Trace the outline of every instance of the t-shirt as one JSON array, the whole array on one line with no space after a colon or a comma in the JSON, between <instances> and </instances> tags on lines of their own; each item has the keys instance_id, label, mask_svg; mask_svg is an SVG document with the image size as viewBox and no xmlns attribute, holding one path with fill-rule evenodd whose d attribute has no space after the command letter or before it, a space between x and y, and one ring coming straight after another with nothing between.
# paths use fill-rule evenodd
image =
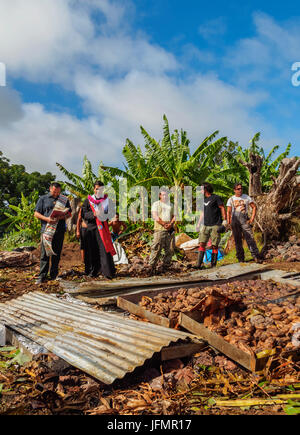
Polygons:
<instances>
[{"instance_id":1,"label":"t-shirt","mask_svg":"<svg viewBox=\"0 0 300 435\"><path fill-rule=\"evenodd\" d=\"M218 195L212 194L212 195L208 197L204 196L204 225L206 226L210 226L221 225L222 221L222 215L219 206L223 205L223 201L222 200Z\"/></svg>"},{"instance_id":2,"label":"t-shirt","mask_svg":"<svg viewBox=\"0 0 300 435\"><path fill-rule=\"evenodd\" d=\"M233 215L235 211L236 212L244 214L248 214L249 206L249 204L254 202L251 197L243 193L240 197L236 196L235 195L230 198L229 199L227 203L227 208L228 206L232 207L232 213Z\"/></svg>"},{"instance_id":3,"label":"t-shirt","mask_svg":"<svg viewBox=\"0 0 300 435\"><path fill-rule=\"evenodd\" d=\"M174 215L174 211L173 206L168 204L169 203L164 203L160 201L157 201L153 203L152 208L152 215L154 211L155 212L156 212L158 216L162 221L169 222L171 221ZM161 225L158 222L154 221L154 230L157 231L165 231L165 228Z\"/></svg>"},{"instance_id":4,"label":"t-shirt","mask_svg":"<svg viewBox=\"0 0 300 435\"><path fill-rule=\"evenodd\" d=\"M57 198L56 200L49 192L48 194L41 196L38 201L35 209L36 211L44 216L49 217L51 214L56 203ZM65 220L59 220L57 224L56 231L58 232L62 232L66 231L66 225ZM45 230L47 224L48 223L42 220L41 221L41 232L43 233ZM69 199L66 204L66 207L70 209L71 212L71 207L69 201Z\"/></svg>"}]
</instances>

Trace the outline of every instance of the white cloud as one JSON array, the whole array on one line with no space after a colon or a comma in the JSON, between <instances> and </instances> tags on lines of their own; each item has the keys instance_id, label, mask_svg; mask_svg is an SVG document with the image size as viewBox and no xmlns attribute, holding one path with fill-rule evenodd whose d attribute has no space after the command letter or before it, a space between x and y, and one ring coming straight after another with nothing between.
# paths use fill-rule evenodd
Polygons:
<instances>
[{"instance_id":1,"label":"white cloud","mask_svg":"<svg viewBox=\"0 0 300 435\"><path fill-rule=\"evenodd\" d=\"M20 120L23 116L23 112L21 99L18 93L6 87L0 87L0 127L8 126L13 122Z\"/></svg>"},{"instance_id":2,"label":"white cloud","mask_svg":"<svg viewBox=\"0 0 300 435\"><path fill-rule=\"evenodd\" d=\"M8 74L39 81L55 81L55 76L59 77L64 71L66 64L74 62L74 57L84 52L89 41L94 35L93 25L87 12L79 8L73 8L71 0L13 0L0 0L0 60L6 63Z\"/></svg>"},{"instance_id":3,"label":"white cloud","mask_svg":"<svg viewBox=\"0 0 300 435\"><path fill-rule=\"evenodd\" d=\"M47 113L41 104L25 104L23 107L24 115L21 120L1 129L1 150L6 157L10 158L12 162L24 164L27 170L33 171L37 170L41 172L50 171L54 173L59 172L56 166L56 162L63 164L66 168L80 173L82 165L83 156L87 154L90 160L96 164L102 159L112 163L117 157L117 149L111 146L107 147L106 143L102 141L98 129L99 127L93 118L89 118L81 121L67 114Z\"/></svg>"},{"instance_id":4,"label":"white cloud","mask_svg":"<svg viewBox=\"0 0 300 435\"><path fill-rule=\"evenodd\" d=\"M212 19L202 23L199 27L198 30L199 34L204 38L208 40L212 40L216 37L223 35L227 30L227 26L226 21L224 17L218 17L213 19Z\"/></svg>"},{"instance_id":5,"label":"white cloud","mask_svg":"<svg viewBox=\"0 0 300 435\"><path fill-rule=\"evenodd\" d=\"M221 134L246 145L256 131L263 131L267 145L275 137L280 144L280 139L274 128L256 114L256 108L269 97L265 92L247 92L234 85L227 84L214 74L203 74L185 75L185 80L176 80L174 74L181 64L174 55L161 47L152 43L148 36L131 28L127 15L132 16L134 9L131 3L103 0L12 0L0 0L0 60L6 62L8 71L19 77L46 83L53 81L61 84L81 97L88 115L86 119L81 120L64 113L50 113L40 104L21 104L16 93L6 90L6 100L0 98L0 115L5 112L8 96L11 107L5 123L0 124L1 138L0 148L12 161L22 163L30 170L58 172L55 165L57 161L72 171L79 173L82 166L82 160L85 153L95 166L101 160L108 164L120 165L123 160L121 151L127 137L137 143L144 143L138 126L142 125L155 138L160 139L162 134L162 115L166 113L172 130L176 128L186 130L195 147L204 137L218 129ZM226 59L234 65L245 49L249 60L255 61L255 52L261 55L260 63L265 66L270 50L266 41L272 37L272 24L268 17L256 16L258 36L252 39L242 41L235 49L235 58ZM201 62L201 53L197 48L194 53ZM101 15L101 19L94 20L94 13ZM271 44L276 44L277 38Z\"/></svg>"},{"instance_id":6,"label":"white cloud","mask_svg":"<svg viewBox=\"0 0 300 435\"><path fill-rule=\"evenodd\" d=\"M295 19L280 23L276 22L273 18L266 14L262 13L254 13L253 18L256 30L256 34L251 38L245 38L238 41L235 47L229 49L224 60L225 65L232 68L235 77L239 77L238 82L239 85L260 84L269 85L281 81L289 80L290 70L292 63L299 60L300 46L299 20Z\"/></svg>"}]
</instances>

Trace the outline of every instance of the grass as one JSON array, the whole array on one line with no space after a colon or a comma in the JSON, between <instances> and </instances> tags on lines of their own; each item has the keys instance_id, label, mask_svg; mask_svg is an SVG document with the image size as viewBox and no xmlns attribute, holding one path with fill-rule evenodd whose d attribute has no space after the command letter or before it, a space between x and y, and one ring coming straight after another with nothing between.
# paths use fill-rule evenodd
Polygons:
<instances>
[{"instance_id":1,"label":"grass","mask_svg":"<svg viewBox=\"0 0 300 435\"><path fill-rule=\"evenodd\" d=\"M225 259L219 260L217 265L218 267L230 264L238 263L238 261L236 257L236 252L235 247L229 251L224 258ZM254 236L258 249L261 250L263 246L263 244L261 236L259 233L255 233ZM243 244L244 248L245 256L245 262L251 261L253 259L248 247Z\"/></svg>"}]
</instances>

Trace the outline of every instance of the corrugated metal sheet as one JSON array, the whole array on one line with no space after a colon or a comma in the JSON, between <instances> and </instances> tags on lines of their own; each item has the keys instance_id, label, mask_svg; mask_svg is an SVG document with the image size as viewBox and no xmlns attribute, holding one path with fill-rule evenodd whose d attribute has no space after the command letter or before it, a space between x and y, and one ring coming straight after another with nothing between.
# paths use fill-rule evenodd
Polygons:
<instances>
[{"instance_id":1,"label":"corrugated metal sheet","mask_svg":"<svg viewBox=\"0 0 300 435\"><path fill-rule=\"evenodd\" d=\"M123 378L126 373L131 372L137 367L143 365L146 360L152 357L154 353L173 342L194 337L190 334L147 323L124 318L118 315L101 312L92 308L68 302L55 295L49 295L39 292L34 292L0 305L0 322L11 328L15 331L36 342L74 366L88 373L106 384L111 384L116 378Z\"/></svg>"}]
</instances>

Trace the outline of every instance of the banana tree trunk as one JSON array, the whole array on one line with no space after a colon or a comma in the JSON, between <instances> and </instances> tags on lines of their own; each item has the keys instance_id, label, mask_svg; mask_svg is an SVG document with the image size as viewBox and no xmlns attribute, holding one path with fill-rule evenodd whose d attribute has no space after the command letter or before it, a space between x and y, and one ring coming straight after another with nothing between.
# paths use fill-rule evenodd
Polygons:
<instances>
[{"instance_id":1,"label":"banana tree trunk","mask_svg":"<svg viewBox=\"0 0 300 435\"><path fill-rule=\"evenodd\" d=\"M240 163L248 169L249 173L249 196L254 197L256 197L262 194L261 176L261 172L263 160L261 156L260 155L251 153L250 156L250 162L245 162L241 160L240 159Z\"/></svg>"}]
</instances>

